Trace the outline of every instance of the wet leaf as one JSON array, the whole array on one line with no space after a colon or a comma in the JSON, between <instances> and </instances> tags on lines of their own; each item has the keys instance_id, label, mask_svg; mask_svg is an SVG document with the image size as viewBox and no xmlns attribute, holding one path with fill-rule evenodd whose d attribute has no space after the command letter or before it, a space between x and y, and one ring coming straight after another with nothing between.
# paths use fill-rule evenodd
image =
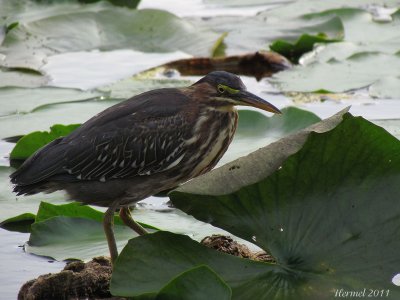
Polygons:
<instances>
[{"instance_id":1,"label":"wet leaf","mask_svg":"<svg viewBox=\"0 0 400 300\"><path fill-rule=\"evenodd\" d=\"M273 155L275 151L288 152L281 146L293 140L293 136L256 152L247 157L231 163L240 166L232 171L230 164L190 182L170 194L174 205L199 219L220 227L269 251L277 260L278 265L291 273L284 279L286 299L330 299L336 289L361 289L365 286L376 286L394 291L393 297L398 297L400 290L392 288L391 278L398 272L394 266L399 259L395 250L400 244L397 234L400 229L400 208L397 204L397 195L400 191L400 142L381 128L361 118L346 114L341 122L333 129L324 133L311 133L299 151L283 160ZM281 299L278 293L267 299ZM251 164L253 168L251 176L248 172ZM318 273L318 279L313 276Z\"/></svg>"},{"instance_id":2,"label":"wet leaf","mask_svg":"<svg viewBox=\"0 0 400 300\"><path fill-rule=\"evenodd\" d=\"M282 115L275 115L268 117L264 114L258 111L250 110L239 110L239 123L237 131L231 144L227 152L220 161L219 165L221 165L243 156L247 155L252 152L283 137L300 130L321 120L320 118L313 113L293 107L289 107L282 109Z\"/></svg>"},{"instance_id":3,"label":"wet leaf","mask_svg":"<svg viewBox=\"0 0 400 300\"><path fill-rule=\"evenodd\" d=\"M232 291L220 277L212 270L208 267L203 265L194 268L179 275L166 285L156 296L156 300L195 300L210 299L227 300L231 299Z\"/></svg>"},{"instance_id":4,"label":"wet leaf","mask_svg":"<svg viewBox=\"0 0 400 300\"><path fill-rule=\"evenodd\" d=\"M397 236L400 229L400 208L397 204L397 195L400 191L400 142L381 128L359 117L339 114L331 118L220 168L197 178L170 193L171 200L179 208L201 220L222 228L269 251L277 261L276 265L253 262L231 256L229 263L227 256L203 248L187 238L163 232L130 240L117 262L113 275L111 289L114 295L131 296L158 292L164 283L181 273L200 264L208 265L232 288L232 299L332 299L337 289L361 290L366 286L375 286L381 289L390 289L392 298L400 297L400 290L393 287L391 281L399 260L396 249L400 246ZM157 249L163 249L159 256L152 255ZM134 266L138 272L126 272ZM240 167L232 169L233 164Z\"/></svg>"},{"instance_id":5,"label":"wet leaf","mask_svg":"<svg viewBox=\"0 0 400 300\"><path fill-rule=\"evenodd\" d=\"M270 49L284 56L294 63L298 63L299 60L302 55L312 50L315 44L328 43L338 42L340 40L330 39L327 38L323 35L319 35L315 36L306 34L302 34L299 38L295 43L292 43L282 40L275 41L271 46L270 44Z\"/></svg>"},{"instance_id":6,"label":"wet leaf","mask_svg":"<svg viewBox=\"0 0 400 300\"><path fill-rule=\"evenodd\" d=\"M0 68L0 88L9 87L19 87L34 88L43 86L48 83L49 79L48 77L30 72L24 72L24 71L8 69L4 68ZM1 59L0 62L1 64Z\"/></svg>"},{"instance_id":7,"label":"wet leaf","mask_svg":"<svg viewBox=\"0 0 400 300\"><path fill-rule=\"evenodd\" d=\"M372 97L381 98L389 98L400 99L400 74L399 72L399 76L393 76L385 77L380 79L374 83L369 87L369 93Z\"/></svg>"},{"instance_id":8,"label":"wet leaf","mask_svg":"<svg viewBox=\"0 0 400 300\"><path fill-rule=\"evenodd\" d=\"M351 56L344 61L331 60L327 62L315 63L309 64L305 66L296 66L289 70L276 74L269 80L282 90L287 91L294 91L311 92L321 90L333 92L342 92L366 87L376 82L382 78L390 76L398 76L400 68L400 54L395 55L378 53L362 53Z\"/></svg>"},{"instance_id":9,"label":"wet leaf","mask_svg":"<svg viewBox=\"0 0 400 300\"><path fill-rule=\"evenodd\" d=\"M84 9L80 6L73 5L65 10L70 11L68 14L60 7L42 18L30 21L25 21L6 35L0 50L6 56L2 65L9 67L27 67L38 70L43 64L43 60L49 56L61 53L96 49L105 50L128 48L146 52L169 52L179 50L195 55L207 56L212 54L220 35L205 29L199 29L189 22L165 11L151 9L131 10L100 5L93 6L89 9Z\"/></svg>"},{"instance_id":10,"label":"wet leaf","mask_svg":"<svg viewBox=\"0 0 400 300\"><path fill-rule=\"evenodd\" d=\"M26 233L30 232L30 228L32 223L35 221L35 215L31 213L24 213L13 217L9 218L1 222L0 223L0 227L5 229L9 231L26 232Z\"/></svg>"},{"instance_id":11,"label":"wet leaf","mask_svg":"<svg viewBox=\"0 0 400 300\"><path fill-rule=\"evenodd\" d=\"M186 236L161 231L156 233L139 237L135 239L131 239L121 253L116 262L112 276L110 289L112 294L127 297L133 297L145 294L158 293L163 287L180 274L200 265L206 265L214 271L232 290L234 298L238 294L240 299L262 299L261 294L251 298L258 285L265 286L270 283L271 275L280 268L274 265L240 258L218 252L199 244ZM136 272L131 272L134 265Z\"/></svg>"},{"instance_id":12,"label":"wet leaf","mask_svg":"<svg viewBox=\"0 0 400 300\"><path fill-rule=\"evenodd\" d=\"M82 91L75 89L65 89L48 87L36 88L14 88L10 87L8 88L0 88L0 116L5 116L15 114L21 114L31 112L39 108L44 105L66 102L79 101L93 99L102 95L100 92L86 91Z\"/></svg>"},{"instance_id":13,"label":"wet leaf","mask_svg":"<svg viewBox=\"0 0 400 300\"><path fill-rule=\"evenodd\" d=\"M34 254L53 257L54 259L63 260L72 258L85 260L98 255L108 255L108 248L102 224L104 213L96 210L88 206L77 203L70 203L62 205L56 205L42 202L37 213L35 220L31 227L31 233L28 244L27 251ZM137 236L135 232L123 224L119 216L115 216L114 220L115 224L116 239L120 248L126 243L127 239ZM151 231L157 230L155 227L141 223L145 227Z\"/></svg>"},{"instance_id":14,"label":"wet leaf","mask_svg":"<svg viewBox=\"0 0 400 300\"><path fill-rule=\"evenodd\" d=\"M22 137L17 143L10 154L10 159L18 159L22 160L26 159L39 149L57 138L62 137L67 135L80 126L80 124L64 125L56 124L51 127L49 131L39 131L33 132Z\"/></svg>"}]
</instances>

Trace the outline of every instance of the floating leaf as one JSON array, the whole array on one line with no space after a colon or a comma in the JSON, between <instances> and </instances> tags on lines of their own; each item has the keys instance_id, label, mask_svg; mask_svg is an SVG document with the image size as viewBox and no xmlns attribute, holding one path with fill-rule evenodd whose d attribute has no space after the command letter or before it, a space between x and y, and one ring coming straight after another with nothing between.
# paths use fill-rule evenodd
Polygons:
<instances>
[{"instance_id":1,"label":"floating leaf","mask_svg":"<svg viewBox=\"0 0 400 300\"><path fill-rule=\"evenodd\" d=\"M35 221L35 215L31 213L24 213L17 216L9 218L1 222L0 223L0 227L10 231L26 232L30 232L30 228L31 224Z\"/></svg>"},{"instance_id":2,"label":"floating leaf","mask_svg":"<svg viewBox=\"0 0 400 300\"><path fill-rule=\"evenodd\" d=\"M180 274L200 265L206 265L217 273L219 277L229 285L235 298L238 294L240 299L262 299L262 297L248 298L257 287L269 284L269 277L279 268L275 265L243 259L218 252L199 244L186 236L161 231L155 233L131 239L121 253L116 262L112 276L110 290L113 295L133 297L145 294L158 293L163 287ZM134 265L135 272L131 272Z\"/></svg>"},{"instance_id":3,"label":"floating leaf","mask_svg":"<svg viewBox=\"0 0 400 300\"><path fill-rule=\"evenodd\" d=\"M39 149L52 141L57 138L62 137L67 135L80 126L80 124L64 125L56 124L51 127L49 132L44 132L36 131L38 132L33 132L22 137L17 143L10 155L10 159L25 159L31 156L35 152Z\"/></svg>"},{"instance_id":4,"label":"floating leaf","mask_svg":"<svg viewBox=\"0 0 400 300\"><path fill-rule=\"evenodd\" d=\"M400 191L400 142L384 130L359 117L339 114L297 134L291 136L189 182L170 194L172 202L179 208L201 220L222 228L259 246L270 251L277 261L276 265L254 262L233 257L229 263L225 255L205 249L188 239L163 232L131 240L123 251L115 267L111 288L113 294L124 296L137 296L142 294L158 292L163 284L179 274L200 264L205 264L214 270L232 289L232 299L332 299L338 289L361 290L366 286L372 286L378 289L389 289L393 299L400 296L400 290L392 285L392 277L399 272L396 267L400 262L396 249L400 246L400 241L397 237L400 229L400 210L396 196ZM154 258L155 249L165 250ZM137 272L128 272L134 265ZM233 164L240 167L232 169Z\"/></svg>"},{"instance_id":5,"label":"floating leaf","mask_svg":"<svg viewBox=\"0 0 400 300\"><path fill-rule=\"evenodd\" d=\"M82 91L75 89L67 89L47 87L37 88L16 88L10 87L8 88L0 88L0 116L5 116L15 114L27 113L39 108L44 105L66 102L80 101L84 100L93 99L102 95L102 93L95 91Z\"/></svg>"},{"instance_id":6,"label":"floating leaf","mask_svg":"<svg viewBox=\"0 0 400 300\"><path fill-rule=\"evenodd\" d=\"M180 50L190 54L206 56L211 55L217 41L222 42L219 35L209 30L196 28L193 24L168 12L154 9L132 10L113 8L100 5L88 10L83 10L78 6L70 6L70 14L56 9L53 14L40 19L22 23L6 35L0 50L6 56L3 62L4 67L28 67L32 69L39 69L42 65L45 58L52 55L60 53L90 50L94 49L109 50L128 48L146 52L168 52Z\"/></svg>"},{"instance_id":7,"label":"floating leaf","mask_svg":"<svg viewBox=\"0 0 400 300\"><path fill-rule=\"evenodd\" d=\"M398 77L394 76L385 77L380 79L374 83L369 87L369 92L370 96L380 98L391 98L400 99L400 72Z\"/></svg>"},{"instance_id":8,"label":"floating leaf","mask_svg":"<svg viewBox=\"0 0 400 300\"><path fill-rule=\"evenodd\" d=\"M311 92L321 90L336 92L342 92L369 86L384 77L393 76L398 76L400 68L400 54L393 55L378 53L361 53L352 56L343 62L334 60L323 63L315 63L304 66L296 66L289 70L275 74L270 80L273 83L283 91L294 91Z\"/></svg>"},{"instance_id":9,"label":"floating leaf","mask_svg":"<svg viewBox=\"0 0 400 300\"><path fill-rule=\"evenodd\" d=\"M40 74L32 72L29 72L21 70L1 68L0 71L0 88L7 87L21 87L32 88L39 87L43 86L47 84L49 80L49 78ZM1 47L0 50L1 52Z\"/></svg>"},{"instance_id":10,"label":"floating leaf","mask_svg":"<svg viewBox=\"0 0 400 300\"><path fill-rule=\"evenodd\" d=\"M230 300L232 292L230 288L226 284L215 272L208 267L203 265L204 266L199 266L182 273L166 285L156 296L156 300L200 300L207 299Z\"/></svg>"},{"instance_id":11,"label":"floating leaf","mask_svg":"<svg viewBox=\"0 0 400 300\"><path fill-rule=\"evenodd\" d=\"M310 125L320 121L320 118L313 113L293 107L289 107L282 109L282 115L275 115L268 117L259 111L249 110L239 110L239 123L238 128L232 143L227 152L220 161L219 165L221 165L232 160L248 154L260 148L289 134L305 128Z\"/></svg>"},{"instance_id":12,"label":"floating leaf","mask_svg":"<svg viewBox=\"0 0 400 300\"><path fill-rule=\"evenodd\" d=\"M49 256L59 260L63 260L72 258L85 260L97 255L108 255L108 248L102 223L104 213L87 206L76 203L70 203L62 205L56 205L41 202L35 221L31 227L31 233L28 244L27 251L38 255ZM125 244L128 239L138 235L132 230L123 224L122 220L116 215L114 229L116 233L116 238L120 249ZM155 227L141 223L141 225L152 231L157 230Z\"/></svg>"},{"instance_id":13,"label":"floating leaf","mask_svg":"<svg viewBox=\"0 0 400 300\"><path fill-rule=\"evenodd\" d=\"M329 39L323 35L319 35L315 36L306 34L302 34L299 38L295 43L292 43L282 40L275 41L271 46L270 44L270 49L284 56L294 63L298 63L300 57L304 54L312 50L315 44L320 43L330 43L337 42L340 40L333 39Z\"/></svg>"},{"instance_id":14,"label":"floating leaf","mask_svg":"<svg viewBox=\"0 0 400 300\"><path fill-rule=\"evenodd\" d=\"M321 134L311 133L301 150L284 161L279 169L268 177L258 175L256 183L247 185L255 180L246 176L249 164L263 165L267 154L279 145L272 145L237 163L241 168L229 171L229 165L191 182L171 194L174 205L199 219L220 227L269 251L277 260L277 264L294 272L294 277L289 276L287 280L295 284L286 291L294 296L285 299L331 298L332 294L323 296L325 291L342 288L354 290L369 286L392 289L391 278L396 272L394 265L399 259L395 250L399 245L397 234L400 229L400 212L395 195L400 192L400 142L384 130L360 118L355 118L348 114L335 129ZM242 180L239 186L230 183ZM318 273L319 279L311 278ZM400 294L397 288L393 293ZM224 172L226 177L219 177Z\"/></svg>"}]
</instances>

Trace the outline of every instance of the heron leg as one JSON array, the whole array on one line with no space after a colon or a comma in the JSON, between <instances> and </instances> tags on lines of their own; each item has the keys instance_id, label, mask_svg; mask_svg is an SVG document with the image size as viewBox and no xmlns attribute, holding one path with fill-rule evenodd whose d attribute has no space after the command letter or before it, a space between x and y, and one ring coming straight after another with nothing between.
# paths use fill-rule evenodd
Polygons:
<instances>
[{"instance_id":1,"label":"heron leg","mask_svg":"<svg viewBox=\"0 0 400 300\"><path fill-rule=\"evenodd\" d=\"M118 206L118 202L114 202L107 210L105 213L103 221L103 225L110 253L111 259L112 264L113 264L118 256L118 251L114 234L113 225L114 227L114 215L116 210Z\"/></svg>"},{"instance_id":2,"label":"heron leg","mask_svg":"<svg viewBox=\"0 0 400 300\"><path fill-rule=\"evenodd\" d=\"M119 215L124 223L126 225L140 235L143 235L148 233L140 224L133 220L131 213L128 207L121 207L120 212L119 210Z\"/></svg>"}]
</instances>

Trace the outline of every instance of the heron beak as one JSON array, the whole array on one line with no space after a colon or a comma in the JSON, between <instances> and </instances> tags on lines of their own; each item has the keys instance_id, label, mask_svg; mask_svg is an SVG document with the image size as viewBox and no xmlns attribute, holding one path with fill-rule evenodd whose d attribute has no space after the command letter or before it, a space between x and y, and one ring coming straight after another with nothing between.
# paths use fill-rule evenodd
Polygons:
<instances>
[{"instance_id":1,"label":"heron beak","mask_svg":"<svg viewBox=\"0 0 400 300\"><path fill-rule=\"evenodd\" d=\"M259 97L247 91L240 91L237 96L238 96L239 100L242 104L243 105L255 107L263 110L277 114L281 114L282 112L276 107L270 103Z\"/></svg>"}]
</instances>

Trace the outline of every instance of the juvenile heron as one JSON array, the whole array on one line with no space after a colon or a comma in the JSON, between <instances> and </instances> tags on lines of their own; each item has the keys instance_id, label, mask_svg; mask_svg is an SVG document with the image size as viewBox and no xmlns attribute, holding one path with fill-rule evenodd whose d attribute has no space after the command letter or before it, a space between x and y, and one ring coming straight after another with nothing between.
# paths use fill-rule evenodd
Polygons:
<instances>
[{"instance_id":1,"label":"juvenile heron","mask_svg":"<svg viewBox=\"0 0 400 300\"><path fill-rule=\"evenodd\" d=\"M107 109L93 117L69 135L55 140L37 151L16 171L10 177L17 195L26 195L59 190L66 190L71 199L87 204L108 207L103 223L112 261L114 262L118 255L113 229L114 212L119 208L119 215L125 224L141 235L147 232L131 218L129 206L149 196L174 187L188 180L211 170L225 153L232 139L237 126L238 115L235 105L251 106L275 113L281 113L276 107L248 91L238 76L224 71L216 71L210 73L189 87L157 89L140 94Z\"/></svg>"}]
</instances>

